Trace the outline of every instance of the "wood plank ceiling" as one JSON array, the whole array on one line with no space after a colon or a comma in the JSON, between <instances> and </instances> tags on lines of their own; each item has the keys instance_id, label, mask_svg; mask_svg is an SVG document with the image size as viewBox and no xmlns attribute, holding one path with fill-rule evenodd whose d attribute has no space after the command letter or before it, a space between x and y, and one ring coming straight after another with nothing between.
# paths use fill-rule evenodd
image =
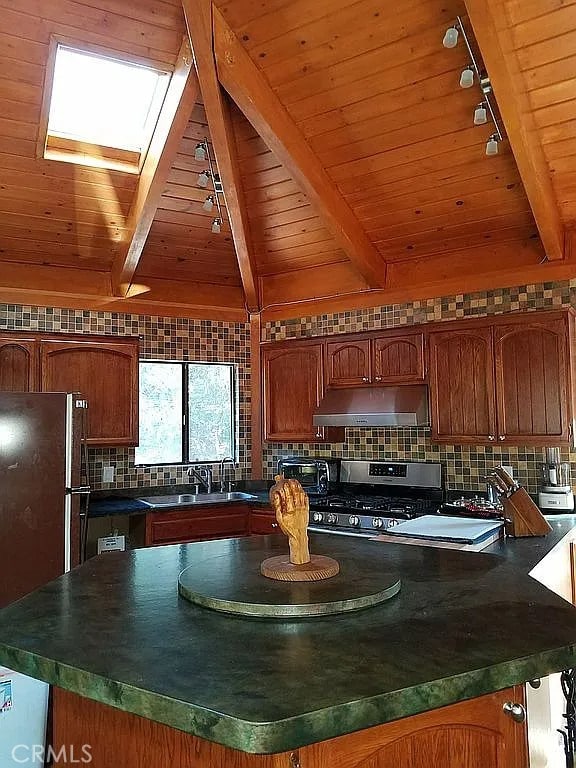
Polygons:
<instances>
[{"instance_id":1,"label":"wood plank ceiling","mask_svg":"<svg viewBox=\"0 0 576 768\"><path fill-rule=\"evenodd\" d=\"M299 303L328 296L339 309L358 300L375 303L410 295L439 295L441 288L464 290L516 282L569 273L570 265L541 265L545 254L510 144L504 140L496 157L486 158L484 148L493 126L473 126L472 115L481 97L479 88L459 89L459 73L469 63L464 45L446 51L440 43L445 30L459 14L472 35L464 0L408 0L393 7L379 0L215 0L215 61L221 82L234 99L253 105L252 125L235 105L230 105L232 127L261 307L267 313L299 314ZM199 96L171 167L135 276L143 291L128 300L112 296L109 273L126 235L126 219L135 195L137 176L36 158L45 71L51 34L174 65L186 28L180 0L0 0L0 279L0 301L24 300L68 306L109 306L158 313L242 317L244 312L242 286L227 209L220 234L211 234L212 214L201 209L209 190L200 189L195 180L208 164L194 160L195 145L211 134ZM576 184L574 180L576 97L572 84L576 71L575 0L506 0L505 7L516 59L550 173L563 225L572 229L576 216ZM290 142L265 142L265 109L275 109L290 130ZM320 189L325 176L335 190L330 202L308 197L303 189ZM365 237L372 273L347 245ZM379 268L369 248L381 262L381 290L370 291ZM296 160L312 150L316 170ZM189 0L187 8L208 4L210 0ZM340 209L344 215L341 229L333 215Z\"/></svg>"}]
</instances>

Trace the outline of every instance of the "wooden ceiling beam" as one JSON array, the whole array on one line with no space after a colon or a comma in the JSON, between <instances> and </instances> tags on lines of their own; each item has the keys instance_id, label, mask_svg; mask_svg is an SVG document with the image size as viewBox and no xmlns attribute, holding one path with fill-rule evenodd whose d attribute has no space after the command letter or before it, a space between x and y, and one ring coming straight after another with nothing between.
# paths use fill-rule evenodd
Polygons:
<instances>
[{"instance_id":1,"label":"wooden ceiling beam","mask_svg":"<svg viewBox=\"0 0 576 768\"><path fill-rule=\"evenodd\" d=\"M549 169L534 120L533 113L514 46L509 20L503 0L464 0L480 51L491 81L505 128L549 262L564 259L564 229L552 183Z\"/></svg>"},{"instance_id":2,"label":"wooden ceiling beam","mask_svg":"<svg viewBox=\"0 0 576 768\"><path fill-rule=\"evenodd\" d=\"M245 294L247 307L250 312L258 311L259 301L255 262L254 247L251 237L238 162L235 138L232 126L228 103L218 81L212 42L212 0L183 0L183 6L211 137L219 173L222 183L243 287Z\"/></svg>"},{"instance_id":3,"label":"wooden ceiling beam","mask_svg":"<svg viewBox=\"0 0 576 768\"><path fill-rule=\"evenodd\" d=\"M297 126L281 103L264 77L242 46L218 9L213 6L213 28L217 73L221 84L247 118L269 148L301 187L316 210L324 219L340 246L344 249L353 265L371 288L384 287L386 282L386 263L369 239L352 210L340 193ZM193 5L192 0L184 0L184 4Z\"/></svg>"},{"instance_id":4,"label":"wooden ceiling beam","mask_svg":"<svg viewBox=\"0 0 576 768\"><path fill-rule=\"evenodd\" d=\"M177 62L170 83L138 182L126 224L127 233L112 268L112 285L115 296L127 296L137 268L172 165L189 120L190 115L199 95L199 87L192 60L192 54L188 40L184 39L178 55Z\"/></svg>"}]
</instances>

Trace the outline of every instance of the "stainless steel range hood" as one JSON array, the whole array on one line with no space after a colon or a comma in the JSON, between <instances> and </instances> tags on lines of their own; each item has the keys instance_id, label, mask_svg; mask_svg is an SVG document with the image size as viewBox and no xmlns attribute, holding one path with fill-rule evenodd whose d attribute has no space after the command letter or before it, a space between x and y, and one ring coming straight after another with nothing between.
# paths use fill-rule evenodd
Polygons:
<instances>
[{"instance_id":1,"label":"stainless steel range hood","mask_svg":"<svg viewBox=\"0 0 576 768\"><path fill-rule=\"evenodd\" d=\"M403 386L387 386L334 389L327 390L324 397L314 415L313 422L315 426L363 426L367 427L380 426L429 426L428 399L428 391L426 385L405 385Z\"/></svg>"}]
</instances>

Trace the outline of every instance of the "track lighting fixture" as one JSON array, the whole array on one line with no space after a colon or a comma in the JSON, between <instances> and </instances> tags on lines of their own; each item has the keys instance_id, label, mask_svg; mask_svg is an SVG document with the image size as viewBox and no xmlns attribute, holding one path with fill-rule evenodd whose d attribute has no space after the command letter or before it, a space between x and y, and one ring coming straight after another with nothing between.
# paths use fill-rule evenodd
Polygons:
<instances>
[{"instance_id":1,"label":"track lighting fixture","mask_svg":"<svg viewBox=\"0 0 576 768\"><path fill-rule=\"evenodd\" d=\"M460 88L467 88L471 87L474 83L474 71L471 64L462 71L460 78Z\"/></svg>"},{"instance_id":2,"label":"track lighting fixture","mask_svg":"<svg viewBox=\"0 0 576 768\"><path fill-rule=\"evenodd\" d=\"M196 145L194 156L196 161L202 161L206 160L207 156L207 149L205 143L201 142Z\"/></svg>"},{"instance_id":3,"label":"track lighting fixture","mask_svg":"<svg viewBox=\"0 0 576 768\"><path fill-rule=\"evenodd\" d=\"M458 31L458 27L454 26L447 29L443 39L443 46L449 49L453 48L457 45L459 32Z\"/></svg>"},{"instance_id":4,"label":"track lighting fixture","mask_svg":"<svg viewBox=\"0 0 576 768\"><path fill-rule=\"evenodd\" d=\"M200 173L197 180L197 185L202 188L206 188L208 184L211 174L209 170L205 170Z\"/></svg>"},{"instance_id":5,"label":"track lighting fixture","mask_svg":"<svg viewBox=\"0 0 576 768\"><path fill-rule=\"evenodd\" d=\"M205 200L202 206L203 210L207 212L211 212L214 204L214 197L210 194Z\"/></svg>"},{"instance_id":6,"label":"track lighting fixture","mask_svg":"<svg viewBox=\"0 0 576 768\"><path fill-rule=\"evenodd\" d=\"M212 233L217 234L221 232L221 221L218 217L213 221L211 229Z\"/></svg>"},{"instance_id":7,"label":"track lighting fixture","mask_svg":"<svg viewBox=\"0 0 576 768\"><path fill-rule=\"evenodd\" d=\"M486 143L486 147L485 152L487 156L494 156L498 154L499 150L498 144L499 138L497 134L492 134Z\"/></svg>"},{"instance_id":8,"label":"track lighting fixture","mask_svg":"<svg viewBox=\"0 0 576 768\"><path fill-rule=\"evenodd\" d=\"M481 102L476 108L474 112L474 125L482 125L487 123L487 112L485 102Z\"/></svg>"},{"instance_id":9,"label":"track lighting fixture","mask_svg":"<svg viewBox=\"0 0 576 768\"><path fill-rule=\"evenodd\" d=\"M482 101L475 107L473 122L475 126L487 124L490 119L494 126L494 131L486 143L486 155L490 156L497 155L499 150L498 144L504 139L491 99L493 95L491 82L487 72L479 66L461 18L458 16L454 25L446 30L443 40L444 48L454 48L458 43L460 33L471 63L460 74L460 87L466 89L477 83L482 93Z\"/></svg>"}]
</instances>

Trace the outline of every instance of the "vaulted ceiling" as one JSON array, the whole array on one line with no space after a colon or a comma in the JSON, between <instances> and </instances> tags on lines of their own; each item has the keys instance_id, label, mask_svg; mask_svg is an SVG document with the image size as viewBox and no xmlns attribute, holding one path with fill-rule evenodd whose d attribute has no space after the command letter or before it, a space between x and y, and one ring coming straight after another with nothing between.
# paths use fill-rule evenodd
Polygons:
<instances>
[{"instance_id":1,"label":"vaulted ceiling","mask_svg":"<svg viewBox=\"0 0 576 768\"><path fill-rule=\"evenodd\" d=\"M564 0L409 0L391 6L379 0L119 0L0 0L0 301L241 319L249 311L280 317L575 275L572 231L576 217L576 92L573 87L576 70L575 2ZM78 45L91 44L176 68L174 109L152 147L141 176L38 158L45 76L51 38L56 35ZM462 43L450 51L442 47L443 33L460 15L476 53L490 74L505 139L494 158L483 152L494 125L473 126L472 115L482 96L479 87L459 88L459 76L470 60ZM206 137L218 165L225 196L221 233L211 233L213 215L201 207L209 191L197 187L197 176L207 165L194 159L194 148Z\"/></svg>"}]
</instances>

